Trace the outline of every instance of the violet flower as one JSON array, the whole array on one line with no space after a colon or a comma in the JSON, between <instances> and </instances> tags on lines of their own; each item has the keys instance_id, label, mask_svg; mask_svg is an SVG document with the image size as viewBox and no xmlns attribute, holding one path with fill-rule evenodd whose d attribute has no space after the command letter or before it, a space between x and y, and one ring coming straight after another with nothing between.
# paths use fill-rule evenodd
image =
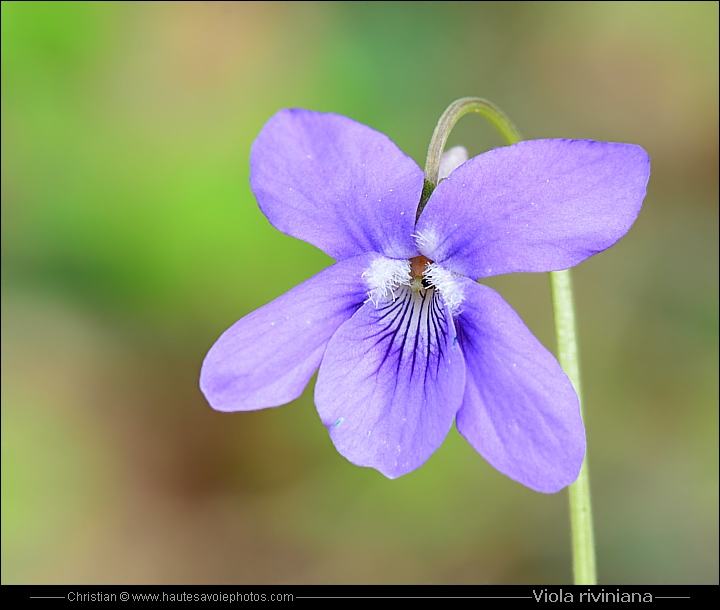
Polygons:
<instances>
[{"instance_id":1,"label":"violet flower","mask_svg":"<svg viewBox=\"0 0 720 610\"><path fill-rule=\"evenodd\" d=\"M316 408L338 451L354 464L375 468L392 479L418 468L440 446L455 420L458 430L496 470L540 492L556 492L576 479L585 453L585 436L576 393L553 355L546 350L499 294L475 280L512 272L543 272L566 269L613 245L630 227L639 213L649 175L649 158L640 146L579 140L535 140L495 149L465 161L455 149L443 161L458 167L437 185L416 223L424 180L423 171L385 135L343 116L294 109L279 111L264 127L252 147L250 183L262 211L278 230L312 244L339 261L236 323L217 340L203 363L200 386L212 408L223 411L253 410L285 404L298 397L319 366L315 395Z\"/></svg>"}]
</instances>

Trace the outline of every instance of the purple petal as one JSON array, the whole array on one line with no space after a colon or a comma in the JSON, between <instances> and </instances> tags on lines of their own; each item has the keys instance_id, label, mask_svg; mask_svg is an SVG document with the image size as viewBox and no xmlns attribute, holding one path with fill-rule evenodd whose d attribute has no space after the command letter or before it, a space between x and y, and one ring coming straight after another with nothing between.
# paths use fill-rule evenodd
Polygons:
<instances>
[{"instance_id":1,"label":"purple petal","mask_svg":"<svg viewBox=\"0 0 720 610\"><path fill-rule=\"evenodd\" d=\"M413 293L411 288L404 286L396 300L378 304L366 303L349 321L342 325L329 343L319 371L315 396L318 411L338 451L354 464L372 467L393 479L421 466L444 440L461 403L464 385L465 367L457 341L451 315L438 293L432 290Z\"/></svg>"},{"instance_id":2,"label":"purple petal","mask_svg":"<svg viewBox=\"0 0 720 610\"><path fill-rule=\"evenodd\" d=\"M467 161L437 186L419 220L417 228L418 242L424 255L455 271L474 278L481 278L505 273L550 271L568 268L611 246L627 232L639 213L649 177L650 165L647 153L637 145L571 140L533 140L490 151Z\"/></svg>"},{"instance_id":3,"label":"purple petal","mask_svg":"<svg viewBox=\"0 0 720 610\"><path fill-rule=\"evenodd\" d=\"M203 363L200 380L201 389L212 407L220 411L252 410L284 404L298 397L319 365L328 342L335 331L353 315L367 297L368 288L361 275L378 255L367 254L336 263L268 304L242 318L227 330L211 348Z\"/></svg>"},{"instance_id":4,"label":"purple petal","mask_svg":"<svg viewBox=\"0 0 720 610\"><path fill-rule=\"evenodd\" d=\"M254 142L251 153L251 186L261 209L275 227L287 234L311 243L338 260L373 250L393 258L409 258L419 254L412 238L416 211L423 187L423 172L411 158L406 155L385 135L343 116L296 109L281 110L269 120Z\"/></svg>"},{"instance_id":5,"label":"purple petal","mask_svg":"<svg viewBox=\"0 0 720 610\"><path fill-rule=\"evenodd\" d=\"M466 388L462 406L457 415L457 429L491 465L509 477L537 491L553 493L573 482L577 477L585 452L585 436L576 393L557 361L532 334L512 308L492 289L463 278L466 299L456 323L467 368Z\"/></svg>"}]
</instances>

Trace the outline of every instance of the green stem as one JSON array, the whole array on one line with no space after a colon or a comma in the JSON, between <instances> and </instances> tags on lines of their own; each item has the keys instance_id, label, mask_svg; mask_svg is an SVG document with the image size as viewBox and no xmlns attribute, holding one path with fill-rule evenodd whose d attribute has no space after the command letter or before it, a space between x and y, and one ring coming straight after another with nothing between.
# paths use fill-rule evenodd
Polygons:
<instances>
[{"instance_id":1,"label":"green stem","mask_svg":"<svg viewBox=\"0 0 720 610\"><path fill-rule=\"evenodd\" d=\"M461 117L472 112L478 113L490 121L499 131L509 144L514 144L522 139L519 132L507 115L493 103L482 98L467 97L456 100L448 107L441 117L434 131L428 151L425 168L425 179L437 186L439 171L440 159L445 147L450 131Z\"/></svg>"},{"instance_id":2,"label":"green stem","mask_svg":"<svg viewBox=\"0 0 720 610\"><path fill-rule=\"evenodd\" d=\"M438 181L440 160L450 132L460 118L471 112L478 113L490 121L511 146L523 139L518 130L506 114L491 102L482 98L465 97L454 101L442 115L432 137L426 161L425 176L431 191ZM577 480L569 486L569 496L574 578L575 584L597 584L596 569L587 459L583 463ZM582 405L577 341L571 277L569 270L550 272L551 288L555 322L558 360L571 381Z\"/></svg>"},{"instance_id":3,"label":"green stem","mask_svg":"<svg viewBox=\"0 0 720 610\"><path fill-rule=\"evenodd\" d=\"M573 555L574 584L597 584L594 539L590 494L589 477L586 458L581 467L579 475L575 482L569 486L569 497ZM582 401L578 351L571 274L569 269L550 273L552 298L555 322L558 360L574 386L581 405Z\"/></svg>"}]
</instances>

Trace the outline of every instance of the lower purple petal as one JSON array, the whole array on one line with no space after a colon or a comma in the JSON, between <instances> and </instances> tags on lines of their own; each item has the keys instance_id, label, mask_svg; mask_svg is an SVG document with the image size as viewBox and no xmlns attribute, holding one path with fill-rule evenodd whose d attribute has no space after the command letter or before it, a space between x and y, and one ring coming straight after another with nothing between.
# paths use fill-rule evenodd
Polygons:
<instances>
[{"instance_id":1,"label":"lower purple petal","mask_svg":"<svg viewBox=\"0 0 720 610\"><path fill-rule=\"evenodd\" d=\"M365 254L338 262L266 305L239 320L222 335L209 351L203 363L200 379L200 387L212 407L222 411L252 410L281 405L298 398L319 365L328 342L337 329L353 315L367 297L367 286L362 275L377 255Z\"/></svg>"},{"instance_id":2,"label":"lower purple petal","mask_svg":"<svg viewBox=\"0 0 720 610\"><path fill-rule=\"evenodd\" d=\"M554 357L532 334L512 308L492 289L463 278L466 288L462 311L456 322L467 369L467 377L463 404L457 415L457 429L490 464L505 475L537 491L548 493L559 491L577 478L585 454L585 436L577 396L569 380Z\"/></svg>"},{"instance_id":3,"label":"lower purple petal","mask_svg":"<svg viewBox=\"0 0 720 610\"><path fill-rule=\"evenodd\" d=\"M388 477L394 478L410 472L424 463L443 441L461 404L464 386L465 366L457 340L451 314L437 292L432 289L415 292L409 286L399 289L396 300L375 304L368 302L340 327L329 343L319 371L315 396L318 411L338 451L354 464L375 468Z\"/></svg>"}]
</instances>

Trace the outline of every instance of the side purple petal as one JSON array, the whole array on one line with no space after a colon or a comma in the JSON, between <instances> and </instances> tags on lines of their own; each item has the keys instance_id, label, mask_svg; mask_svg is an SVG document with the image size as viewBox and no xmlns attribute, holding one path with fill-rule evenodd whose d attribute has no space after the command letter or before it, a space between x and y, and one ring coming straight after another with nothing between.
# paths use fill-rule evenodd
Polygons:
<instances>
[{"instance_id":1,"label":"side purple petal","mask_svg":"<svg viewBox=\"0 0 720 610\"><path fill-rule=\"evenodd\" d=\"M329 343L318 374L315 397L318 412L339 452L354 464L375 468L389 478L401 476L421 466L441 444L451 427L463 396L465 365L457 341L451 315L439 296L428 290L423 297L408 290L393 302L380 303L377 307L369 301L338 330Z\"/></svg>"},{"instance_id":2,"label":"side purple petal","mask_svg":"<svg viewBox=\"0 0 720 610\"><path fill-rule=\"evenodd\" d=\"M650 173L649 156L637 145L577 140L531 140L487 152L464 163L435 189L417 224L420 249L424 255L448 268L473 278L479 278L514 272L543 272L568 268L611 246L627 232L640 211Z\"/></svg>"},{"instance_id":3,"label":"side purple petal","mask_svg":"<svg viewBox=\"0 0 720 610\"><path fill-rule=\"evenodd\" d=\"M284 233L311 243L338 260L372 251L382 253L391 258L410 258L419 254L412 238L416 211L423 187L423 172L411 158L406 155L385 135L343 116L288 108L275 114L263 128L252 146L250 183L260 208L274 226Z\"/></svg>"},{"instance_id":4,"label":"side purple petal","mask_svg":"<svg viewBox=\"0 0 720 610\"><path fill-rule=\"evenodd\" d=\"M457 417L457 429L491 465L507 476L537 491L553 493L570 484L577 478L585 454L585 435L577 396L569 380L554 357L532 334L512 308L494 290L464 278L465 300L456 323L467 368L465 395Z\"/></svg>"},{"instance_id":5,"label":"side purple petal","mask_svg":"<svg viewBox=\"0 0 720 610\"><path fill-rule=\"evenodd\" d=\"M220 411L254 410L288 403L300 395L320 363L327 344L333 334L362 304L367 297L367 286L362 275L377 255L366 254L339 262L319 273L268 304L242 318L222 334L207 354L201 369L200 387L211 406Z\"/></svg>"}]
</instances>

